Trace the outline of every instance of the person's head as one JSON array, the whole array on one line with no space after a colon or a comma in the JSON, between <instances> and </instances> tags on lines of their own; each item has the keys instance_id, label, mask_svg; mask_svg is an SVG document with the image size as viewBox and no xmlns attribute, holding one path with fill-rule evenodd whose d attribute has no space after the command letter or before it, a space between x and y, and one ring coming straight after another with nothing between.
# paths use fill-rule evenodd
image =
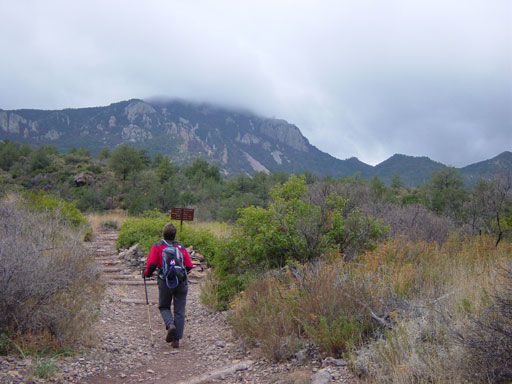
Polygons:
<instances>
[{"instance_id":1,"label":"person's head","mask_svg":"<svg viewBox=\"0 0 512 384\"><path fill-rule=\"evenodd\" d=\"M176 234L177 230L175 226L171 223L168 223L164 226L163 233L164 240L174 241Z\"/></svg>"}]
</instances>

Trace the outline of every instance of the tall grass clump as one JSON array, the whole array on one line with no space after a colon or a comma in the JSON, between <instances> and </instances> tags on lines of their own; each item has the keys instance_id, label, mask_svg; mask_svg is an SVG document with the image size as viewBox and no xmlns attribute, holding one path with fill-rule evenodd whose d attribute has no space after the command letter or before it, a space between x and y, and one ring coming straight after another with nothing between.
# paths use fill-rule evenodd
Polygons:
<instances>
[{"instance_id":1,"label":"tall grass clump","mask_svg":"<svg viewBox=\"0 0 512 384\"><path fill-rule=\"evenodd\" d=\"M87 215L87 219L90 224L92 228L95 232L102 228L106 228L119 229L128 217L126 212L118 210L119 211L111 211L99 213L91 213Z\"/></svg>"},{"instance_id":2,"label":"tall grass clump","mask_svg":"<svg viewBox=\"0 0 512 384\"><path fill-rule=\"evenodd\" d=\"M503 284L499 271L510 267L512 247L509 243L496 248L494 239L490 235L460 239L452 237L442 246L430 243L407 243L397 240L366 254L361 264L353 267L356 274L369 274L381 282L381 289L375 292L376 297L380 297L384 291L392 292L403 300L404 306L392 312L397 321L396 326L362 348L353 351L351 358L352 366L355 372L371 381L395 383L416 383L501 382L510 372L511 319L507 314L510 309L510 280Z\"/></svg>"},{"instance_id":3,"label":"tall grass clump","mask_svg":"<svg viewBox=\"0 0 512 384\"><path fill-rule=\"evenodd\" d=\"M232 304L233 308L232 324L236 332L255 345L259 346L263 353L273 359L280 360L289 357L303 345L313 343L326 353L338 357L345 357L351 349L362 344L368 339L387 326L389 322L375 314L385 313L395 306L394 297L388 295L377 299L370 294L375 288L371 279L363 278L355 281L353 274L344 262L318 261L308 265L296 264L281 270L267 273L263 278L251 280L242 293Z\"/></svg>"},{"instance_id":4,"label":"tall grass clump","mask_svg":"<svg viewBox=\"0 0 512 384\"><path fill-rule=\"evenodd\" d=\"M80 235L66 214L62 218L58 209L54 211L27 209L24 202L12 198L0 200L0 220L3 224L0 228L0 328L2 332L1 342L3 352L21 351L33 348L44 349L50 346L55 349L68 345L75 345L90 339L89 327L94 319L102 292L102 286L99 282L99 270L80 240Z\"/></svg>"},{"instance_id":5,"label":"tall grass clump","mask_svg":"<svg viewBox=\"0 0 512 384\"><path fill-rule=\"evenodd\" d=\"M366 381L396 383L501 382L510 375L510 350L512 330L511 299L512 274L510 267L512 260L512 245L504 243L496 249L494 239L489 236L461 238L452 235L441 247L437 242L420 241L413 243L402 238L390 239L375 249L360 254L358 260L346 261L339 255L334 254L322 260L301 264L297 263L269 272L247 283L242 293L232 302L233 314L231 321L236 332L269 357L276 360L288 358L305 344L313 343L326 354L347 359L353 371Z\"/></svg>"}]
</instances>

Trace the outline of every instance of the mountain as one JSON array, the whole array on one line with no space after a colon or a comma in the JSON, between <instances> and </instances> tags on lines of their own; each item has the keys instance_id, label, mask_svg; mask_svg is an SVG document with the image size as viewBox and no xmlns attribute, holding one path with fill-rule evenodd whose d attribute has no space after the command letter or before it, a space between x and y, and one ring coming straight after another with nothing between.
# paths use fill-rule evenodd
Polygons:
<instances>
[{"instance_id":1,"label":"mountain","mask_svg":"<svg viewBox=\"0 0 512 384\"><path fill-rule=\"evenodd\" d=\"M399 174L403 182L407 185L419 185L428 181L432 172L446 167L446 166L427 157L416 157L400 154L396 154L374 167L374 175L379 177L385 184L390 184L392 176L395 174Z\"/></svg>"},{"instance_id":2,"label":"mountain","mask_svg":"<svg viewBox=\"0 0 512 384\"><path fill-rule=\"evenodd\" d=\"M508 172L512 171L512 152L506 151L491 159L479 162L460 168L462 174L466 184L475 184L480 177L487 178L497 173L502 172Z\"/></svg>"},{"instance_id":3,"label":"mountain","mask_svg":"<svg viewBox=\"0 0 512 384\"><path fill-rule=\"evenodd\" d=\"M104 145L113 148L122 143L128 142L139 148L146 148L151 155L160 152L179 164L187 164L197 158L203 158L217 165L224 174L260 171L284 171L288 173L300 173L308 171L318 175L330 175L334 177L350 176L356 173L368 179L376 175L388 185L394 173L399 174L405 185L414 186L428 181L432 172L441 169L446 166L427 157L418 157L396 154L374 167L366 164L353 157L345 160L341 160L319 150L304 137L298 127L284 120L260 117L250 112L176 100L146 102L138 98L101 107L57 110L40 110L26 109L10 111L0 109L0 138L24 142L37 146L50 144L65 152L72 147L84 147L96 154ZM499 171L512 169L512 152L505 152L494 158L460 168L466 184L472 185L481 177L487 177Z\"/></svg>"},{"instance_id":4,"label":"mountain","mask_svg":"<svg viewBox=\"0 0 512 384\"><path fill-rule=\"evenodd\" d=\"M309 171L318 175L347 176L359 172L364 177L371 177L372 167L354 158L343 160L337 159L311 145L296 126L284 120L260 117L245 111L228 109L206 104L198 104L181 101L150 102L134 99L102 107L56 110L51 111L26 109L11 111L0 110L0 137L36 145L51 144L63 151L82 146L96 153L104 146L112 148L126 141L140 148L148 149L150 154L160 152L179 164L186 164L197 158L203 158L218 165L225 174L244 172L280 170L290 173Z\"/></svg>"}]
</instances>

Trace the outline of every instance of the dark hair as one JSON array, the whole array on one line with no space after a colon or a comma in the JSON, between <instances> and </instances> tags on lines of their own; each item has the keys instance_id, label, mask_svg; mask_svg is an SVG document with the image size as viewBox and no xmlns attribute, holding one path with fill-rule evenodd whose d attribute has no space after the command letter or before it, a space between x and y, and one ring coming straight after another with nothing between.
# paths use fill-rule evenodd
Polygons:
<instances>
[{"instance_id":1,"label":"dark hair","mask_svg":"<svg viewBox=\"0 0 512 384\"><path fill-rule=\"evenodd\" d=\"M173 241L175 238L177 230L175 226L172 223L168 223L164 226L163 233L164 240L168 240Z\"/></svg>"}]
</instances>

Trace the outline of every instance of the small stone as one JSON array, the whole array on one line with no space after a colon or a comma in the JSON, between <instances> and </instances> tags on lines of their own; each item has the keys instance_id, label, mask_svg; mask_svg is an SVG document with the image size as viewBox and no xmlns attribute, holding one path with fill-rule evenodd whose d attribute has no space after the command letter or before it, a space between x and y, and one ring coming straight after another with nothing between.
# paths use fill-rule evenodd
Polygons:
<instances>
[{"instance_id":1,"label":"small stone","mask_svg":"<svg viewBox=\"0 0 512 384\"><path fill-rule=\"evenodd\" d=\"M152 370L150 369L149 369L147 369L146 372L152 374L156 373Z\"/></svg>"},{"instance_id":2,"label":"small stone","mask_svg":"<svg viewBox=\"0 0 512 384\"><path fill-rule=\"evenodd\" d=\"M325 365L346 366L348 364L342 359L335 359L331 357L328 357L322 361L322 364Z\"/></svg>"},{"instance_id":3,"label":"small stone","mask_svg":"<svg viewBox=\"0 0 512 384\"><path fill-rule=\"evenodd\" d=\"M326 370L321 370L315 374L312 381L312 384L326 384L330 383L331 379L331 374Z\"/></svg>"}]
</instances>

